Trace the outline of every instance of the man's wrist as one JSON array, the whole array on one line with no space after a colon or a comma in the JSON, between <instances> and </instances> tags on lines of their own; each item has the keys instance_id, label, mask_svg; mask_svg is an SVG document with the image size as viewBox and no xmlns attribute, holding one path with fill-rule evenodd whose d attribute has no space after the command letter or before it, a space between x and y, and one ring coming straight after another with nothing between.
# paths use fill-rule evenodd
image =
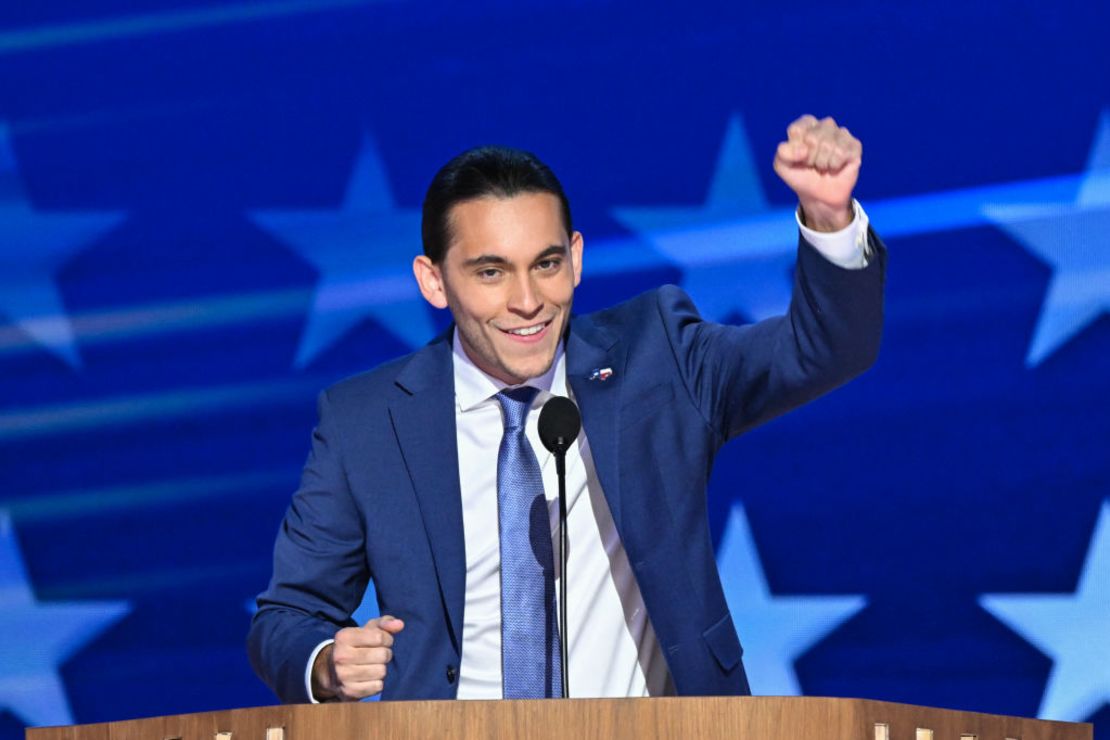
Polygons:
<instances>
[{"instance_id":1,"label":"man's wrist","mask_svg":"<svg viewBox=\"0 0 1110 740\"><path fill-rule=\"evenodd\" d=\"M802 224L814 231L825 233L830 233L840 231L848 227L854 219L855 215L852 200L842 207L830 207L824 204L800 202L799 214Z\"/></svg>"},{"instance_id":2,"label":"man's wrist","mask_svg":"<svg viewBox=\"0 0 1110 740\"><path fill-rule=\"evenodd\" d=\"M331 661L331 656L335 643L326 643L319 651L316 656L311 669L311 688L310 700L318 702L326 702L337 698L336 683Z\"/></svg>"},{"instance_id":3,"label":"man's wrist","mask_svg":"<svg viewBox=\"0 0 1110 740\"><path fill-rule=\"evenodd\" d=\"M826 259L836 265L846 269L859 269L867 266L869 253L868 238L869 220L866 212L856 200L852 202L853 218L846 228L831 233L815 231L804 223L801 207L796 211L795 216L802 238Z\"/></svg>"}]
</instances>

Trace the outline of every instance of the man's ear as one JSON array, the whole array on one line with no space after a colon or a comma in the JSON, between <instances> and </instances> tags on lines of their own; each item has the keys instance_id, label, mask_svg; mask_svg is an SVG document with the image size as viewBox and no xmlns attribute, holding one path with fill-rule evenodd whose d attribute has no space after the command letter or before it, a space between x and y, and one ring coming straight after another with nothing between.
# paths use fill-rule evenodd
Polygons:
<instances>
[{"instance_id":1,"label":"man's ear","mask_svg":"<svg viewBox=\"0 0 1110 740\"><path fill-rule=\"evenodd\" d=\"M446 293L440 267L434 263L426 255L418 255L413 262L413 271L420 290L425 300L433 306L440 309L446 308L448 304Z\"/></svg>"},{"instance_id":2,"label":"man's ear","mask_svg":"<svg viewBox=\"0 0 1110 740\"><path fill-rule=\"evenodd\" d=\"M583 251L584 241L581 232L576 231L571 235L570 252L574 277L574 286L576 287L580 284L583 262Z\"/></svg>"}]
</instances>

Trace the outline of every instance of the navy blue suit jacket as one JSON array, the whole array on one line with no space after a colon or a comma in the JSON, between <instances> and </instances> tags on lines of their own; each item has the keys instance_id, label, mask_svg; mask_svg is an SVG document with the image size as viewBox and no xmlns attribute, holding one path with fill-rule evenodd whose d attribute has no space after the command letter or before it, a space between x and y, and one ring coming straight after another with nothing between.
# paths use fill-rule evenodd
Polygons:
<instances>
[{"instance_id":1,"label":"navy blue suit jacket","mask_svg":"<svg viewBox=\"0 0 1110 740\"><path fill-rule=\"evenodd\" d=\"M606 310L572 318L565 341L567 379L580 407L599 478L679 695L748 694L741 647L719 581L707 518L706 489L715 453L729 439L848 380L871 365L877 355L881 326L885 250L872 234L870 266L858 271L833 266L804 241L800 244L791 309L786 316L740 327L703 322L685 292L668 285ZM251 626L247 647L256 670L284 702L307 701L303 676L312 650L350 621L372 577L382 612L404 619L383 693L383 699L454 699L461 651L466 562L457 461L451 332L421 350L336 385L321 394L312 451L276 542L273 578ZM609 367L614 374L605 382L587 380L592 370Z\"/></svg>"}]
</instances>

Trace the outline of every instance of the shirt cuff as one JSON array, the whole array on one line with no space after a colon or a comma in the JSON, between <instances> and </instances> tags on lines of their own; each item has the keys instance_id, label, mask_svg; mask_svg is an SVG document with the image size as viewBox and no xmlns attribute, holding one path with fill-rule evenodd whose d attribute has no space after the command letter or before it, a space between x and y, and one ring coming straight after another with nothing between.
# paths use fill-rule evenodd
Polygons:
<instances>
[{"instance_id":1,"label":"shirt cuff","mask_svg":"<svg viewBox=\"0 0 1110 740\"><path fill-rule=\"evenodd\" d=\"M306 668L305 675L305 683L306 693L312 705L322 703L315 698L312 689L312 672L315 661L321 651L327 646L334 643L334 639L330 639L322 642L315 648L309 657Z\"/></svg>"},{"instance_id":2,"label":"shirt cuff","mask_svg":"<svg viewBox=\"0 0 1110 740\"><path fill-rule=\"evenodd\" d=\"M867 246L869 219L859 202L853 199L852 203L854 218L848 226L836 232L818 232L807 227L802 221L800 206L796 212L796 220L804 239L829 261L838 266L848 269L861 269L867 266L868 251Z\"/></svg>"}]
</instances>

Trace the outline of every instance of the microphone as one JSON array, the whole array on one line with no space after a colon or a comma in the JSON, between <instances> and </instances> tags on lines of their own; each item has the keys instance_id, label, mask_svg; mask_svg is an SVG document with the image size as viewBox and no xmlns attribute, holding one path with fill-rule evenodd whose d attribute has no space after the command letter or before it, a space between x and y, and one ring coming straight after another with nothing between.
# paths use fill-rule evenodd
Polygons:
<instances>
[{"instance_id":1,"label":"microphone","mask_svg":"<svg viewBox=\"0 0 1110 740\"><path fill-rule=\"evenodd\" d=\"M561 565L560 590L560 629L562 684L563 698L569 698L569 646L567 612L567 515L565 469L565 456L567 450L577 437L581 428L581 416L575 403L566 397L554 396L542 407L538 421L538 431L542 444L555 455L558 484L560 519L560 533L559 552Z\"/></svg>"},{"instance_id":2,"label":"microphone","mask_svg":"<svg viewBox=\"0 0 1110 740\"><path fill-rule=\"evenodd\" d=\"M541 411L538 423L538 430L541 441L547 449L557 455L557 460L564 459L565 452L578 436L581 426L581 418L578 408L575 403L568 398L560 396L555 396L546 402Z\"/></svg>"}]
</instances>

